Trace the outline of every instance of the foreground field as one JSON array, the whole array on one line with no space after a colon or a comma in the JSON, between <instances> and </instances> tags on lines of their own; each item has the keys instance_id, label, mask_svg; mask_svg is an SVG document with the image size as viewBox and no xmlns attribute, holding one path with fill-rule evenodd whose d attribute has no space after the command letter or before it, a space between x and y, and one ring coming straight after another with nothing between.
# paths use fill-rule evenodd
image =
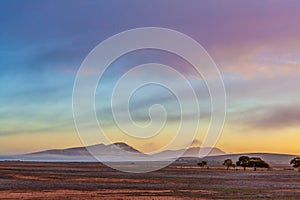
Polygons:
<instances>
[{"instance_id":1,"label":"foreground field","mask_svg":"<svg viewBox=\"0 0 300 200\"><path fill-rule=\"evenodd\" d=\"M133 174L123 173L109 168L99 163L40 163L18 162L0 162L0 199L7 199L100 199L155 199L192 198L209 199L213 198L218 199L256 199L260 198L283 199L300 199L300 173L293 171L278 170L270 171L255 171L228 170L213 168L209 169L202 169L193 165L172 165L159 171L145 174Z\"/></svg>"}]
</instances>

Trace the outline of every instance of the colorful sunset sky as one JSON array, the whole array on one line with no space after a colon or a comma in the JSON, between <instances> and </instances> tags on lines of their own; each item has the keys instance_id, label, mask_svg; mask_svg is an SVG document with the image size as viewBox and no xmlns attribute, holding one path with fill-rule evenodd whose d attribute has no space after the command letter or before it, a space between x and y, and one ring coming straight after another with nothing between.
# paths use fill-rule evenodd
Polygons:
<instances>
[{"instance_id":1,"label":"colorful sunset sky","mask_svg":"<svg viewBox=\"0 0 300 200\"><path fill-rule=\"evenodd\" d=\"M186 1L168 0L164 1L128 0L92 1L75 0L32 1L0 1L0 155L24 153L47 149L72 147L83 145L76 131L72 111L72 92L77 71L88 53L101 42L109 37L125 30L142 27L163 27L179 31L193 38L202 45L214 60L222 75L227 95L227 114L224 128L216 146L226 152L272 152L298 154L300 153L300 28L300 1L295 0L279 1L275 0L229 1L202 1L194 0ZM122 141L142 151L151 152L165 144L174 133L178 125L178 116L176 99L162 88L148 88L147 95L137 92L130 105L133 119L142 124L149 121L148 110L150 105L159 103L163 104L169 112L170 119L161 134L161 138L140 142L123 136L121 131L117 128L111 116L109 97L114 85L123 72L139 64L154 62L167 64L180 70L190 81L197 90L200 106L204 112L201 119L198 134L193 145L200 145L209 123L209 116L206 112L206 107L209 101L204 81L198 77L194 77L190 66L175 56L162 51L147 50L125 55L113 63L101 83L104 89L96 94L97 117L113 142ZM164 77L162 73L155 71L156 75ZM143 79L143 76L136 75L136 79ZM175 80L170 79L170 84ZM174 149L182 147L178 145Z\"/></svg>"}]
</instances>

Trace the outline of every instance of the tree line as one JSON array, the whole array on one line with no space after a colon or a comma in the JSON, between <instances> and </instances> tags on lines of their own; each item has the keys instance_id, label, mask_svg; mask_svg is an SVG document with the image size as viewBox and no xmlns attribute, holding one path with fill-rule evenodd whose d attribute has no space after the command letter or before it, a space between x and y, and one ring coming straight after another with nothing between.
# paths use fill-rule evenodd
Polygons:
<instances>
[{"instance_id":1,"label":"tree line","mask_svg":"<svg viewBox=\"0 0 300 200\"><path fill-rule=\"evenodd\" d=\"M253 168L255 172L257 169L258 168L268 168L270 167L268 163L263 160L259 157L253 157L245 156L241 156L240 158L239 156L238 162L237 160L235 164L231 159L226 159L223 163L223 165L227 167L227 169L228 171L230 167L234 168L237 166L243 167L244 171L245 171L247 167L249 168ZM300 171L300 157L294 157L290 162L290 163L294 168L298 168L299 173ZM207 161L200 161L202 162L198 162L198 166L203 167L207 166Z\"/></svg>"}]
</instances>

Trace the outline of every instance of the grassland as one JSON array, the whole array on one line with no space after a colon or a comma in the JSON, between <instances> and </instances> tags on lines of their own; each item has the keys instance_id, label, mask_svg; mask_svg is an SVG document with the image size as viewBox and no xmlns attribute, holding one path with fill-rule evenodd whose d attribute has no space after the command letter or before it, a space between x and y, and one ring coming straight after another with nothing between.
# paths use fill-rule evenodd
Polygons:
<instances>
[{"instance_id":1,"label":"grassland","mask_svg":"<svg viewBox=\"0 0 300 200\"><path fill-rule=\"evenodd\" d=\"M132 174L120 172L107 167L99 163L50 163L28 162L0 162L0 199L66 199L179 199L184 198L189 199L258 199L262 198L277 199L300 199L300 173L292 170L260 170L255 172L249 170L245 172L242 170L226 170L222 168L212 167L208 169L200 168L193 164L187 165L174 164L161 170L155 172L140 174Z\"/></svg>"}]
</instances>

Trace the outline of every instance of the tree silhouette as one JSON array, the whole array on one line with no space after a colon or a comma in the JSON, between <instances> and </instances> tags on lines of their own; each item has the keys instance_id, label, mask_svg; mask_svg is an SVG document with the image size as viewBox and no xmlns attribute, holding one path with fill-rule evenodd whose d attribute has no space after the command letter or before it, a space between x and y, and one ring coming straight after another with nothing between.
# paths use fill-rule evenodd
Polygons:
<instances>
[{"instance_id":1,"label":"tree silhouette","mask_svg":"<svg viewBox=\"0 0 300 200\"><path fill-rule=\"evenodd\" d=\"M247 156L242 156L240 157L239 157L238 161L236 163L237 166L242 166L244 169L245 172L246 168L249 164L249 160L251 159Z\"/></svg>"},{"instance_id":2,"label":"tree silhouette","mask_svg":"<svg viewBox=\"0 0 300 200\"><path fill-rule=\"evenodd\" d=\"M201 161L196 164L201 167L205 167L206 166L207 168L207 161Z\"/></svg>"},{"instance_id":3,"label":"tree silhouette","mask_svg":"<svg viewBox=\"0 0 300 200\"><path fill-rule=\"evenodd\" d=\"M241 156L237 162L236 161L237 166L241 166L244 167L244 172L246 169L246 167L253 167L254 169L255 172L257 168L269 168L269 164L262 160L261 158L257 157L251 157L251 158L247 156Z\"/></svg>"},{"instance_id":4,"label":"tree silhouette","mask_svg":"<svg viewBox=\"0 0 300 200\"><path fill-rule=\"evenodd\" d=\"M248 163L249 163L249 167L253 167L255 172L256 170L257 166L259 168L269 168L269 164L262 160L261 158L257 157L251 157Z\"/></svg>"},{"instance_id":5,"label":"tree silhouette","mask_svg":"<svg viewBox=\"0 0 300 200\"><path fill-rule=\"evenodd\" d=\"M290 163L294 168L298 168L298 172L300 172L300 157L297 157L293 158L290 162Z\"/></svg>"},{"instance_id":6,"label":"tree silhouette","mask_svg":"<svg viewBox=\"0 0 300 200\"><path fill-rule=\"evenodd\" d=\"M231 159L226 159L223 164L223 165L227 167L227 170L231 167L235 168L235 165Z\"/></svg>"}]
</instances>

